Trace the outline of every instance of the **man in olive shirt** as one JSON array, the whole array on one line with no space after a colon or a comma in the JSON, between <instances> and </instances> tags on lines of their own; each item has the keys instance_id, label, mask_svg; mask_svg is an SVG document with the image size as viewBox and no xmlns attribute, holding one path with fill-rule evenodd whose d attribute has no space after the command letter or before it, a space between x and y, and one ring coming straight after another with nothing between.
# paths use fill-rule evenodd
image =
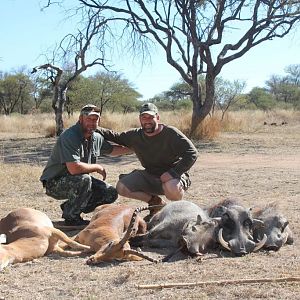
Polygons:
<instances>
[{"instance_id":1,"label":"man in olive shirt","mask_svg":"<svg viewBox=\"0 0 300 300\"><path fill-rule=\"evenodd\" d=\"M46 189L46 194L58 200L69 199L60 205L63 212L62 216L65 220L65 225L86 225L89 221L81 219L81 213L87 213L91 212L99 205L113 202L117 199L118 194L115 188L104 181L106 177L106 170L101 164L97 163L97 157L104 154L119 155L130 153L131 149L118 145L112 145L104 140L103 136L95 131L100 120L100 109L90 104L83 107L80 113L79 120L76 124L64 131L57 140L47 164L40 179ZM103 180L99 180L89 174L94 172L98 173L102 176Z\"/></svg>"},{"instance_id":2,"label":"man in olive shirt","mask_svg":"<svg viewBox=\"0 0 300 300\"><path fill-rule=\"evenodd\" d=\"M143 170L135 170L128 174L121 174L116 187L119 194L125 197L141 200L146 202L150 205L162 205L166 203L157 195L163 195L170 200L178 200L182 199L184 192L190 185L190 180L187 172L196 161L198 154L197 150L191 141L180 131L177 128L159 123L160 118L157 107L151 103L146 103L141 107L139 117L141 128L134 129L119 133L108 129L100 128L97 130L103 135L105 139L132 149L135 153L144 168ZM150 210L150 215L153 215L157 210Z\"/></svg>"}]
</instances>

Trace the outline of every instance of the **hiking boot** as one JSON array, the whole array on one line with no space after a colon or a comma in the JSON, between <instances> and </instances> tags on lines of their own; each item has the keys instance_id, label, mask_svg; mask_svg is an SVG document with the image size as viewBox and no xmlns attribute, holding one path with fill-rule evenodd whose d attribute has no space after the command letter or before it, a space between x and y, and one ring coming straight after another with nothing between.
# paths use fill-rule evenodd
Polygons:
<instances>
[{"instance_id":1,"label":"hiking boot","mask_svg":"<svg viewBox=\"0 0 300 300\"><path fill-rule=\"evenodd\" d=\"M149 202L148 201L149 211L150 213L143 219L147 222L151 220L150 219L166 205L166 203L163 199L156 195L153 195Z\"/></svg>"},{"instance_id":2,"label":"hiking boot","mask_svg":"<svg viewBox=\"0 0 300 300\"><path fill-rule=\"evenodd\" d=\"M85 226L89 224L90 222L90 221L82 219L79 215L78 217L77 217L73 219L65 219L65 221L64 221L66 226Z\"/></svg>"}]
</instances>

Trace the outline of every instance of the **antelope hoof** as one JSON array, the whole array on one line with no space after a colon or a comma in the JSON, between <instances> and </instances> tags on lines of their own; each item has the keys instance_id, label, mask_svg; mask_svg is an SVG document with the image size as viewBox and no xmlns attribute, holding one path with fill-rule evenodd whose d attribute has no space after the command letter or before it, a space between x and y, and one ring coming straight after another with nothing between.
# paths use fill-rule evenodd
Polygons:
<instances>
[{"instance_id":1,"label":"antelope hoof","mask_svg":"<svg viewBox=\"0 0 300 300\"><path fill-rule=\"evenodd\" d=\"M97 261L95 257L96 256L91 256L86 260L86 264L91 265L93 265L97 263Z\"/></svg>"}]
</instances>

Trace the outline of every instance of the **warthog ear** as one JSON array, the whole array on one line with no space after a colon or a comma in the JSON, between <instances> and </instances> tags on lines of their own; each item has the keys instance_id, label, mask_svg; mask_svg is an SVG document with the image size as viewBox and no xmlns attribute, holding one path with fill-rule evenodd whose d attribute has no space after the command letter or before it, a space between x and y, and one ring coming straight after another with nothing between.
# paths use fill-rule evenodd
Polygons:
<instances>
[{"instance_id":1,"label":"warthog ear","mask_svg":"<svg viewBox=\"0 0 300 300\"><path fill-rule=\"evenodd\" d=\"M182 231L183 233L190 225L191 224L195 222L192 220L188 220L188 222L187 220L183 226Z\"/></svg>"},{"instance_id":2,"label":"warthog ear","mask_svg":"<svg viewBox=\"0 0 300 300\"><path fill-rule=\"evenodd\" d=\"M199 214L198 213L197 218L196 225L200 225L202 221L201 215Z\"/></svg>"},{"instance_id":3,"label":"warthog ear","mask_svg":"<svg viewBox=\"0 0 300 300\"><path fill-rule=\"evenodd\" d=\"M213 210L212 214L209 214L213 217L219 217L225 214L227 211L228 210L227 207L223 206L219 206L217 207Z\"/></svg>"},{"instance_id":4,"label":"warthog ear","mask_svg":"<svg viewBox=\"0 0 300 300\"><path fill-rule=\"evenodd\" d=\"M283 232L288 225L290 223L287 221L285 221L282 228L282 230Z\"/></svg>"},{"instance_id":5,"label":"warthog ear","mask_svg":"<svg viewBox=\"0 0 300 300\"><path fill-rule=\"evenodd\" d=\"M257 219L253 219L253 228L257 229L265 227L264 226L264 222L261 220Z\"/></svg>"}]
</instances>

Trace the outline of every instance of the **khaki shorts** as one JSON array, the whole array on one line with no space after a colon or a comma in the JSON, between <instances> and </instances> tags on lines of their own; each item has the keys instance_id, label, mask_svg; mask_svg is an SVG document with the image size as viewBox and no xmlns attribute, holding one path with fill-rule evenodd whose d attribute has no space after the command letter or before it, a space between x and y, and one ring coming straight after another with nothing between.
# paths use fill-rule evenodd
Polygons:
<instances>
[{"instance_id":1,"label":"khaki shorts","mask_svg":"<svg viewBox=\"0 0 300 300\"><path fill-rule=\"evenodd\" d=\"M136 192L141 191L153 195L165 195L162 187L162 183L159 176L151 174L144 170L139 170L137 169L128 174L120 174L119 181L123 184L132 192ZM181 175L180 181L185 191L188 189L191 184L188 173L185 173Z\"/></svg>"}]
</instances>

